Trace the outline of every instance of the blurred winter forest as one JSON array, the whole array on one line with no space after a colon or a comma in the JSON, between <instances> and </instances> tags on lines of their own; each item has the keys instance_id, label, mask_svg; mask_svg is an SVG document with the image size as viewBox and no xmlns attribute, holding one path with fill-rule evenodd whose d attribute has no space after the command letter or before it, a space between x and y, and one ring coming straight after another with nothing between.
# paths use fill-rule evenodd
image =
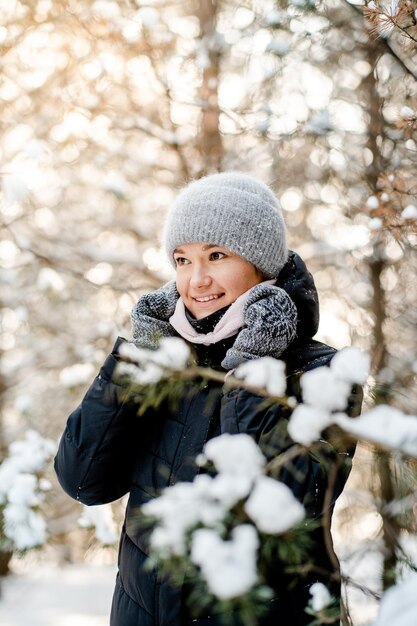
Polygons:
<instances>
[{"instance_id":1,"label":"blurred winter forest","mask_svg":"<svg viewBox=\"0 0 417 626\"><path fill-rule=\"evenodd\" d=\"M180 187L189 180L216 171L235 169L256 175L272 186L283 206L291 247L303 257L316 280L321 303L319 338L338 348L352 344L372 354L372 374L367 401L384 401L408 413L416 411L417 339L416 245L417 235L417 12L415 0L367 5L341 0L41 0L9 0L0 4L1 83L0 185L1 237L1 375L0 461L7 456L9 444L32 429L56 442L70 411L75 407L118 334L129 337L131 309L140 294L157 287L173 276L158 242L164 215ZM355 564L371 539L377 539L385 560L393 557L392 530L380 517L376 503L415 491L416 464L360 446L349 488L363 491L358 500L346 499L339 508L335 531L340 547L356 539ZM89 533L76 529L81 507L61 493L50 466L45 473L52 483L42 505L49 535L48 550L63 560L75 561L99 549ZM6 545L1 553L3 572L11 554Z\"/></svg>"}]
</instances>

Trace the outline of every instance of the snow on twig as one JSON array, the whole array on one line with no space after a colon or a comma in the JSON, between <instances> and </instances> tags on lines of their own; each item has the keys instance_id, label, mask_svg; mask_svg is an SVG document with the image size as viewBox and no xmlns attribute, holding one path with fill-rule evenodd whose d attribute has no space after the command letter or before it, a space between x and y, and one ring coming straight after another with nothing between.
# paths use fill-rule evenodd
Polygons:
<instances>
[{"instance_id":1,"label":"snow on twig","mask_svg":"<svg viewBox=\"0 0 417 626\"><path fill-rule=\"evenodd\" d=\"M41 478L42 473L45 469L55 451L56 447L53 441L43 438L37 431L30 430L26 434L24 439L11 443L9 447L9 455L0 466L0 505L3 517L3 534L12 547L18 550L24 550L44 544L46 540L46 523L38 509L42 501L44 489L49 489L49 483Z\"/></svg>"}]
</instances>

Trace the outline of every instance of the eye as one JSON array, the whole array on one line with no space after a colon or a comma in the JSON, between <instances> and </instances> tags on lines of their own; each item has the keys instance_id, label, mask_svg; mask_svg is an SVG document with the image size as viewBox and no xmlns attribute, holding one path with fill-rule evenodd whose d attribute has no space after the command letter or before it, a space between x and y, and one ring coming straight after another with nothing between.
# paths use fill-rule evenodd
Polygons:
<instances>
[{"instance_id":1,"label":"eye","mask_svg":"<svg viewBox=\"0 0 417 626\"><path fill-rule=\"evenodd\" d=\"M213 251L210 255L210 260L214 261L221 260L221 259L226 258L227 255L224 253L220 251Z\"/></svg>"},{"instance_id":2,"label":"eye","mask_svg":"<svg viewBox=\"0 0 417 626\"><path fill-rule=\"evenodd\" d=\"M185 265L190 263L190 262L187 258L183 257L174 257L174 261L175 259L176 266L180 266Z\"/></svg>"}]
</instances>

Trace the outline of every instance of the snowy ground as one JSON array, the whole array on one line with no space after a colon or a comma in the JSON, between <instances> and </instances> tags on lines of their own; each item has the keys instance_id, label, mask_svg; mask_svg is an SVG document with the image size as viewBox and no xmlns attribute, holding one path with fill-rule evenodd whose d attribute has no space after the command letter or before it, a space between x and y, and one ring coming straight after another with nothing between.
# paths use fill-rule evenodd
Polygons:
<instances>
[{"instance_id":1,"label":"snowy ground","mask_svg":"<svg viewBox=\"0 0 417 626\"><path fill-rule=\"evenodd\" d=\"M109 565L71 565L58 567L51 565L43 565L36 571L30 571L12 575L2 580L0 606L0 626L107 626L116 568Z\"/></svg>"},{"instance_id":2,"label":"snowy ground","mask_svg":"<svg viewBox=\"0 0 417 626\"><path fill-rule=\"evenodd\" d=\"M2 580L0 604L0 626L108 626L110 607L116 569L114 565L98 565L82 564L60 567L49 564L42 564L37 570L31 569L14 574ZM355 626L365 626L376 615L376 606L373 601L354 591L351 597L351 615ZM374 575L375 570L371 567L371 571L362 571L363 576L368 579Z\"/></svg>"}]
</instances>

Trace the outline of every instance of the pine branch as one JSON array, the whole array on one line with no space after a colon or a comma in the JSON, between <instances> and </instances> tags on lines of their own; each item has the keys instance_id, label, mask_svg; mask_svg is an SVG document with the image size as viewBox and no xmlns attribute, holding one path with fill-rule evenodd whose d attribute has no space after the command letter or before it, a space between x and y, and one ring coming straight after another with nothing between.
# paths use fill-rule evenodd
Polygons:
<instances>
[{"instance_id":1,"label":"pine branch","mask_svg":"<svg viewBox=\"0 0 417 626\"><path fill-rule=\"evenodd\" d=\"M414 69L408 66L404 60L395 50L388 39L384 38L383 39L379 38L378 43L381 48L384 52L388 52L397 62L407 74L411 75L417 81L417 74ZM342 0L350 8L359 16L364 17L363 9L357 5L352 4L349 0Z\"/></svg>"}]
</instances>

